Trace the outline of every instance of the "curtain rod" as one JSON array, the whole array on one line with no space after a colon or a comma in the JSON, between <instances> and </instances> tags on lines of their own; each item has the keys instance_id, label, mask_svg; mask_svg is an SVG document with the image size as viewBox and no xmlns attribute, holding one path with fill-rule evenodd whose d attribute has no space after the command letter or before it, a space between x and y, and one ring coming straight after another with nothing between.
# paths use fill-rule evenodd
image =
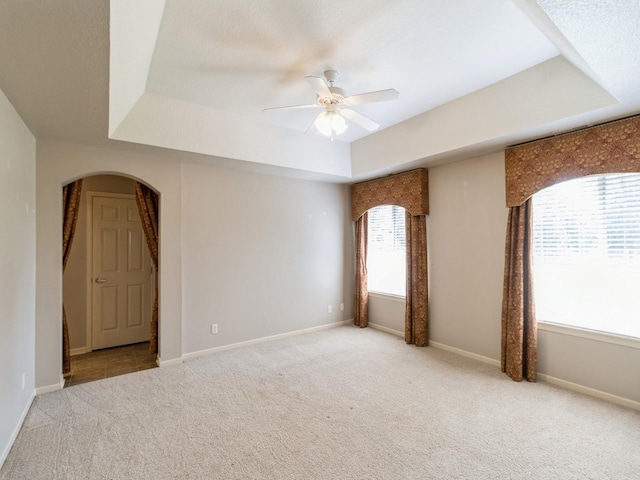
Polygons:
<instances>
[{"instance_id":1,"label":"curtain rod","mask_svg":"<svg viewBox=\"0 0 640 480\"><path fill-rule=\"evenodd\" d=\"M512 148L553 138L574 133L590 129L599 127L605 125L627 120L636 117L640 117L640 114L636 113L636 114L631 115L617 119L604 122L596 124L588 124L584 126L578 127L571 129L558 133L554 133L548 136L511 145L510 145L505 148Z\"/></svg>"}]
</instances>

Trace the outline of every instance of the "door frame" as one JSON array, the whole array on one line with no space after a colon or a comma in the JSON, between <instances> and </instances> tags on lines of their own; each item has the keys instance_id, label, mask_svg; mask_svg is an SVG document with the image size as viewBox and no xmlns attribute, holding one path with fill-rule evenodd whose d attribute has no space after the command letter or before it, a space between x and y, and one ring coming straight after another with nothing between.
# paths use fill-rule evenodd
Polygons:
<instances>
[{"instance_id":1,"label":"door frame","mask_svg":"<svg viewBox=\"0 0 640 480\"><path fill-rule=\"evenodd\" d=\"M110 192L86 191L86 238L86 270L85 279L87 287L86 290L85 313L86 325L86 353L93 351L93 339L92 335L93 325L93 199L96 197L101 197L125 199L136 199L136 195ZM156 270L151 263L152 274L151 283L151 290L153 293L156 283Z\"/></svg>"}]
</instances>

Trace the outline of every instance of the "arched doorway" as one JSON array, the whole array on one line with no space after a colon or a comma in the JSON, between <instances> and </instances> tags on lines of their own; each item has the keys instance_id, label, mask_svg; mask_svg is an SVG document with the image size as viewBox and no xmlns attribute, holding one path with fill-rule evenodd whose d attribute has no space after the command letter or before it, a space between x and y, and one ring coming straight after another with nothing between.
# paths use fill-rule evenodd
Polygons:
<instances>
[{"instance_id":1,"label":"arched doorway","mask_svg":"<svg viewBox=\"0 0 640 480\"><path fill-rule=\"evenodd\" d=\"M151 193L149 188L138 184L138 194L136 194L136 180L117 174L102 174L84 177L82 186L75 231L63 277L63 302L66 314L71 365L71 371L66 374L65 387L85 382L133 372L157 366L157 344L150 350L149 344L152 316L157 321L157 283L156 268L158 257L156 237L154 260L138 207L146 211L144 199L140 205L140 189ZM153 193L156 203L155 213L157 227L157 196ZM157 342L157 323L154 328Z\"/></svg>"}]
</instances>

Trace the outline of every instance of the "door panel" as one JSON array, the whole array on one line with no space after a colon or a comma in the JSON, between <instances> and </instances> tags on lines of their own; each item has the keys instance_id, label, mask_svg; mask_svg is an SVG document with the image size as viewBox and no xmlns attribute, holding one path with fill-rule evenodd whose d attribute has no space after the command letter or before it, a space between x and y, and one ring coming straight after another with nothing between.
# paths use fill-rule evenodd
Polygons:
<instances>
[{"instance_id":1,"label":"door panel","mask_svg":"<svg viewBox=\"0 0 640 480\"><path fill-rule=\"evenodd\" d=\"M117 287L111 286L100 286L100 299L101 303L100 307L101 319L101 329L104 331L112 331L117 329L118 293Z\"/></svg>"},{"instance_id":2,"label":"door panel","mask_svg":"<svg viewBox=\"0 0 640 480\"><path fill-rule=\"evenodd\" d=\"M134 198L107 197L95 196L92 201L93 225L93 246L92 285L93 289L92 350L147 341L149 337L151 310L151 287L152 277L151 262Z\"/></svg>"},{"instance_id":3,"label":"door panel","mask_svg":"<svg viewBox=\"0 0 640 480\"><path fill-rule=\"evenodd\" d=\"M127 327L129 328L142 326L144 322L143 307L143 303L144 287L141 285L127 285Z\"/></svg>"},{"instance_id":4,"label":"door panel","mask_svg":"<svg viewBox=\"0 0 640 480\"><path fill-rule=\"evenodd\" d=\"M101 253L101 268L102 272L107 273L116 272L118 269L118 231L114 229L103 228L101 232L102 238L102 244L100 249Z\"/></svg>"},{"instance_id":5,"label":"door panel","mask_svg":"<svg viewBox=\"0 0 640 480\"><path fill-rule=\"evenodd\" d=\"M136 223L140 221L139 218L139 214L138 210L137 205L132 206L134 207L129 206L127 209L127 218L129 222L131 222Z\"/></svg>"},{"instance_id":6,"label":"door panel","mask_svg":"<svg viewBox=\"0 0 640 480\"><path fill-rule=\"evenodd\" d=\"M114 221L118 220L118 208L114 206L110 205L103 205L100 210L101 214L100 219L103 221Z\"/></svg>"},{"instance_id":7,"label":"door panel","mask_svg":"<svg viewBox=\"0 0 640 480\"><path fill-rule=\"evenodd\" d=\"M127 271L132 272L142 272L144 268L144 256L147 255L147 249L145 241L143 237L143 232L140 230L136 231L128 230L127 255Z\"/></svg>"}]
</instances>

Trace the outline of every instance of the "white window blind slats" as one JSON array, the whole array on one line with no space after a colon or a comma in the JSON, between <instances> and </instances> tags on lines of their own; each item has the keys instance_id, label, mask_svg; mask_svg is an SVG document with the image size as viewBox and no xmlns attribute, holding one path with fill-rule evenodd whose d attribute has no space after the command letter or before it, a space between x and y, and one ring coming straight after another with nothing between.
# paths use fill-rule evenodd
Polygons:
<instances>
[{"instance_id":1,"label":"white window blind slats","mask_svg":"<svg viewBox=\"0 0 640 480\"><path fill-rule=\"evenodd\" d=\"M367 257L368 287L370 291L404 296L406 292L406 256L405 209L401 207L389 205L384 205L368 210L368 246Z\"/></svg>"},{"instance_id":2,"label":"white window blind slats","mask_svg":"<svg viewBox=\"0 0 640 480\"><path fill-rule=\"evenodd\" d=\"M369 221L369 228L368 233L370 245L377 249L391 251L396 250L405 250L405 217L404 208L395 206L380 206L370 210L368 215Z\"/></svg>"},{"instance_id":3,"label":"white window blind slats","mask_svg":"<svg viewBox=\"0 0 640 480\"><path fill-rule=\"evenodd\" d=\"M533 228L534 276L537 314L540 320L626 335L640 337L640 302L636 300L640 287L640 174L614 174L586 177L559 184L537 193L533 198Z\"/></svg>"}]
</instances>

